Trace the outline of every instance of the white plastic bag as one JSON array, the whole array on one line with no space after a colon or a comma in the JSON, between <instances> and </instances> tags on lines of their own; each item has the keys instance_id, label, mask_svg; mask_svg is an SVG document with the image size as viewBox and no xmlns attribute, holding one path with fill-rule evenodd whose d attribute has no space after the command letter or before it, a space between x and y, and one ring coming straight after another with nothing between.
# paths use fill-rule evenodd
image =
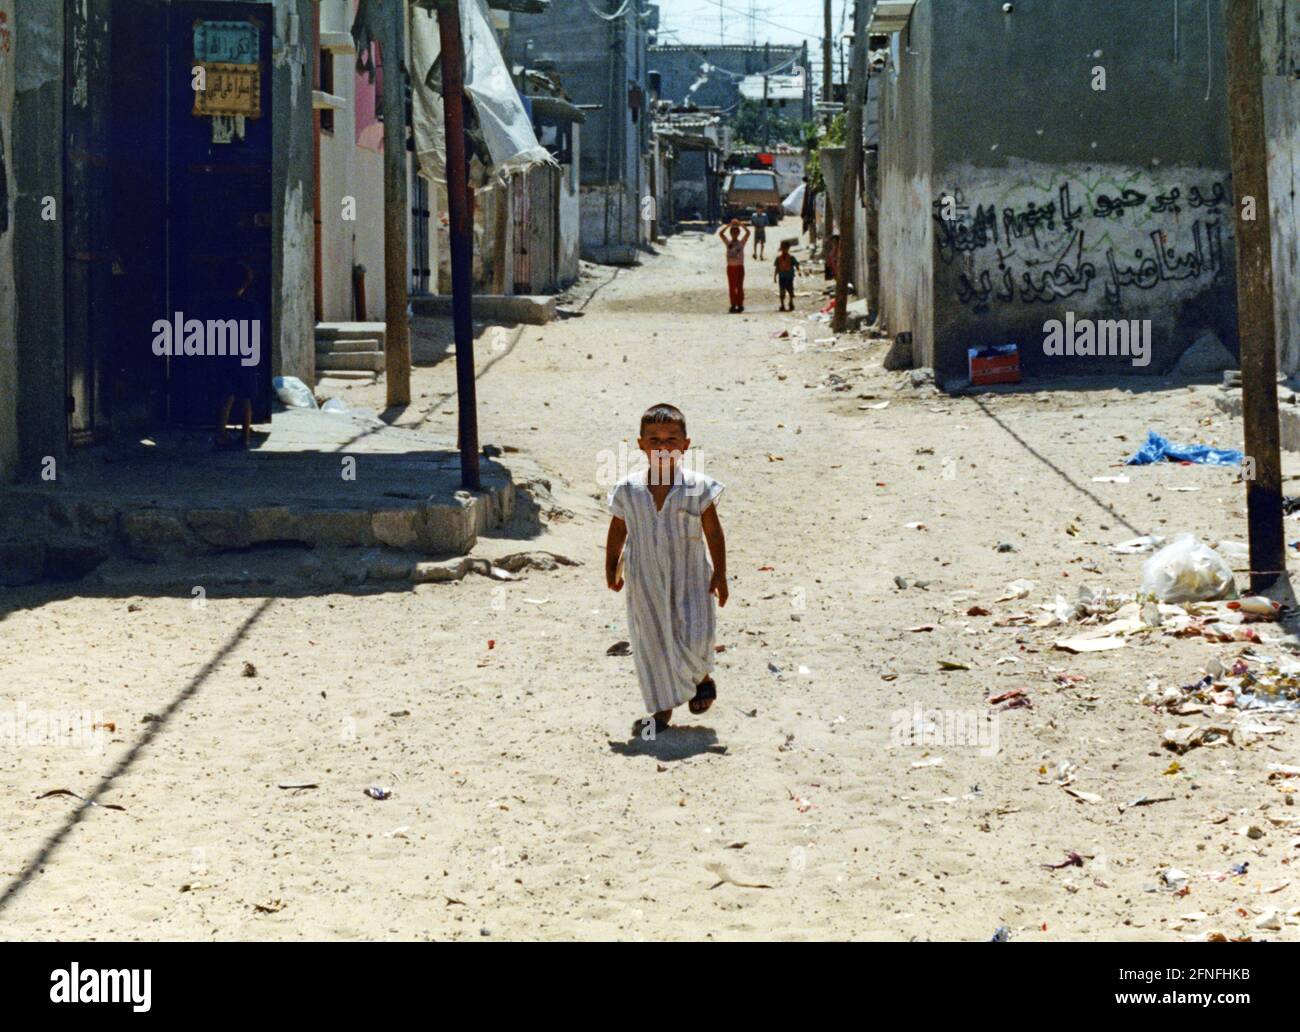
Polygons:
<instances>
[{"instance_id":1,"label":"white plastic bag","mask_svg":"<svg viewBox=\"0 0 1300 1032\"><path fill-rule=\"evenodd\" d=\"M278 376L272 378L272 385L279 401L287 407L292 407L316 409L318 405L312 392L302 380L291 376L284 377Z\"/></svg>"},{"instance_id":2,"label":"white plastic bag","mask_svg":"<svg viewBox=\"0 0 1300 1032\"><path fill-rule=\"evenodd\" d=\"M1236 595L1235 584L1231 568L1213 549L1190 533L1178 535L1173 542L1158 551L1144 563L1141 590L1143 594L1154 595L1157 601L1172 604L1219 599Z\"/></svg>"}]
</instances>

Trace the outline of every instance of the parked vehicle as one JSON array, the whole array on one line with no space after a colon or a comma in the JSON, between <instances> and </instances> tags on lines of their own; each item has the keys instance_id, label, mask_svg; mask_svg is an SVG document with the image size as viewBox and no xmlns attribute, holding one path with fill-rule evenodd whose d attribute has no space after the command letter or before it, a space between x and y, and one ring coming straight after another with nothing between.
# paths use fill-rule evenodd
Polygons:
<instances>
[{"instance_id":1,"label":"parked vehicle","mask_svg":"<svg viewBox=\"0 0 1300 1032\"><path fill-rule=\"evenodd\" d=\"M739 170L726 174L722 193L723 221L729 221L734 218L747 219L759 208L765 210L769 218L769 225L779 224L783 213L782 200L775 173L769 171L755 170Z\"/></svg>"}]
</instances>

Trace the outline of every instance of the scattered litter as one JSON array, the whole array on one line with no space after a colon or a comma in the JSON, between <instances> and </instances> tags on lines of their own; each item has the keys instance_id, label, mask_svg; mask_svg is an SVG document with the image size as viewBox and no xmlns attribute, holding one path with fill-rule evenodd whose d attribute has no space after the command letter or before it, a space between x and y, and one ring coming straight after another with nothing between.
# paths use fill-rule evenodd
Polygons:
<instances>
[{"instance_id":1,"label":"scattered litter","mask_svg":"<svg viewBox=\"0 0 1300 1032\"><path fill-rule=\"evenodd\" d=\"M1125 475L1118 475L1114 476L1096 476L1092 478L1092 482L1099 483L1109 483L1126 484L1130 482L1130 478Z\"/></svg>"},{"instance_id":2,"label":"scattered litter","mask_svg":"<svg viewBox=\"0 0 1300 1032\"><path fill-rule=\"evenodd\" d=\"M1041 866L1045 868L1055 870L1073 866L1083 867L1084 863L1082 858L1076 851L1070 850L1066 852L1066 859L1059 863L1053 864L1044 862Z\"/></svg>"},{"instance_id":3,"label":"scattered litter","mask_svg":"<svg viewBox=\"0 0 1300 1032\"><path fill-rule=\"evenodd\" d=\"M257 676L257 669L253 663L245 661L242 668L242 676L250 678Z\"/></svg>"},{"instance_id":4,"label":"scattered litter","mask_svg":"<svg viewBox=\"0 0 1300 1032\"><path fill-rule=\"evenodd\" d=\"M1073 797L1085 803L1098 803L1102 802L1102 797L1096 794L1080 790L1067 786L1064 790Z\"/></svg>"},{"instance_id":5,"label":"scattered litter","mask_svg":"<svg viewBox=\"0 0 1300 1032\"><path fill-rule=\"evenodd\" d=\"M282 781L277 783L277 787L281 789L292 790L302 790L319 788L319 783L314 781L304 781Z\"/></svg>"},{"instance_id":6,"label":"scattered litter","mask_svg":"<svg viewBox=\"0 0 1300 1032\"><path fill-rule=\"evenodd\" d=\"M989 941L994 942L1005 942L1010 941L1010 931L1009 927L1004 925L999 927Z\"/></svg>"},{"instance_id":7,"label":"scattered litter","mask_svg":"<svg viewBox=\"0 0 1300 1032\"><path fill-rule=\"evenodd\" d=\"M404 825L384 833L384 838L391 838L406 839L410 837L407 834L411 827Z\"/></svg>"},{"instance_id":8,"label":"scattered litter","mask_svg":"<svg viewBox=\"0 0 1300 1032\"><path fill-rule=\"evenodd\" d=\"M1242 466L1243 456L1241 452L1231 449L1218 449L1204 444L1179 445L1169 441L1153 430L1148 432L1147 440L1135 454L1127 460L1127 465L1144 465L1165 460L1177 462L1235 467Z\"/></svg>"},{"instance_id":9,"label":"scattered litter","mask_svg":"<svg viewBox=\"0 0 1300 1032\"><path fill-rule=\"evenodd\" d=\"M915 530L928 530L928 527L922 522L913 522L905 525L904 529Z\"/></svg>"},{"instance_id":10,"label":"scattered litter","mask_svg":"<svg viewBox=\"0 0 1300 1032\"><path fill-rule=\"evenodd\" d=\"M911 764L911 768L923 768L944 765L944 758L940 756L933 756L922 760L916 761Z\"/></svg>"},{"instance_id":11,"label":"scattered litter","mask_svg":"<svg viewBox=\"0 0 1300 1032\"><path fill-rule=\"evenodd\" d=\"M524 601L529 604L540 605L548 604L551 600L548 598L539 599L529 598L525 598Z\"/></svg>"},{"instance_id":12,"label":"scattered litter","mask_svg":"<svg viewBox=\"0 0 1300 1032\"><path fill-rule=\"evenodd\" d=\"M940 669L944 670L959 671L967 671L971 669L969 665L963 662L949 659L941 659L938 661Z\"/></svg>"},{"instance_id":13,"label":"scattered litter","mask_svg":"<svg viewBox=\"0 0 1300 1032\"><path fill-rule=\"evenodd\" d=\"M1161 878L1165 886L1174 891L1184 888L1187 884L1189 877L1186 873L1179 869L1170 867L1161 872Z\"/></svg>"},{"instance_id":14,"label":"scattered litter","mask_svg":"<svg viewBox=\"0 0 1300 1032\"><path fill-rule=\"evenodd\" d=\"M365 789L365 794L371 798L377 800L386 800L390 798L392 794L391 789L375 785L372 785Z\"/></svg>"},{"instance_id":15,"label":"scattered litter","mask_svg":"<svg viewBox=\"0 0 1300 1032\"><path fill-rule=\"evenodd\" d=\"M606 656L625 656L630 655L632 650L629 641L621 640L610 646L606 651Z\"/></svg>"}]
</instances>

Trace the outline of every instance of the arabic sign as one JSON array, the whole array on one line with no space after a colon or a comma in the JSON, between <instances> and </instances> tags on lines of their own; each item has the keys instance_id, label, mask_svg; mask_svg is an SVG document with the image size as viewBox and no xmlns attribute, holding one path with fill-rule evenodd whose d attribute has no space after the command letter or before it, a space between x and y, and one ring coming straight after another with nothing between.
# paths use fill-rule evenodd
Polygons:
<instances>
[{"instance_id":1,"label":"arabic sign","mask_svg":"<svg viewBox=\"0 0 1300 1032\"><path fill-rule=\"evenodd\" d=\"M196 116L225 115L241 115L251 118L257 118L261 115L260 92L260 66L255 64L237 64L217 62L206 62L195 65L204 70L205 88L194 90L194 106L191 113Z\"/></svg>"},{"instance_id":2,"label":"arabic sign","mask_svg":"<svg viewBox=\"0 0 1300 1032\"><path fill-rule=\"evenodd\" d=\"M235 64L257 64L259 55L259 25L248 21L207 21L200 19L194 22L193 55L196 61Z\"/></svg>"}]
</instances>

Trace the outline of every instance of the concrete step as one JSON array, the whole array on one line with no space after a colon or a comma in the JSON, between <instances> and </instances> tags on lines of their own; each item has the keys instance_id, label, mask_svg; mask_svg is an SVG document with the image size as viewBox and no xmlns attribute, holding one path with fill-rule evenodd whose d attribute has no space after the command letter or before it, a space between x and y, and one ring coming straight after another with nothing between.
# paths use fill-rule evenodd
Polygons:
<instances>
[{"instance_id":1,"label":"concrete step","mask_svg":"<svg viewBox=\"0 0 1300 1032\"><path fill-rule=\"evenodd\" d=\"M385 368L385 354L381 351L368 351L337 354L318 353L316 357L316 366L318 370L366 370L378 372Z\"/></svg>"},{"instance_id":2,"label":"concrete step","mask_svg":"<svg viewBox=\"0 0 1300 1032\"><path fill-rule=\"evenodd\" d=\"M380 339L371 337L361 337L349 338L317 338L315 342L317 354L326 353L338 354L354 352L383 351L383 343Z\"/></svg>"},{"instance_id":3,"label":"concrete step","mask_svg":"<svg viewBox=\"0 0 1300 1032\"><path fill-rule=\"evenodd\" d=\"M369 338L384 339L386 331L386 324L382 322L321 322L316 325L315 338L324 340Z\"/></svg>"},{"instance_id":4,"label":"concrete step","mask_svg":"<svg viewBox=\"0 0 1300 1032\"><path fill-rule=\"evenodd\" d=\"M351 370L332 370L322 376L318 376L316 386L318 391L322 391L374 383L378 378L378 373L373 371Z\"/></svg>"}]
</instances>

